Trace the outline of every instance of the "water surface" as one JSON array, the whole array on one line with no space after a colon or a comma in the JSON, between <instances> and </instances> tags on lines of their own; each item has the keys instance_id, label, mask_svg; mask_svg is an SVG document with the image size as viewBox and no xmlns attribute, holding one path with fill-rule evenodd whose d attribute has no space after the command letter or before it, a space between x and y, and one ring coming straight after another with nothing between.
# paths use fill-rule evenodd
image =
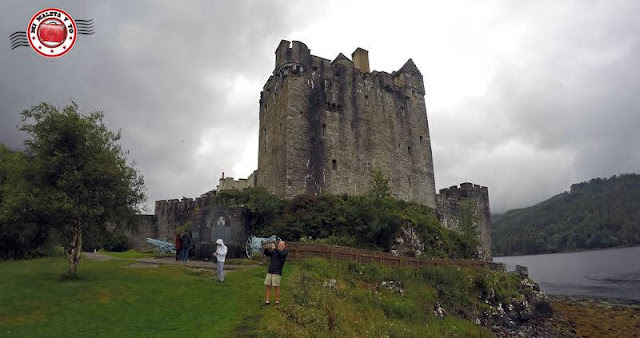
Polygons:
<instances>
[{"instance_id":1,"label":"water surface","mask_svg":"<svg viewBox=\"0 0 640 338\"><path fill-rule=\"evenodd\" d=\"M599 297L610 297L640 300L640 246L638 247L607 249L592 251L538 255L516 256L495 257L493 261L507 263L507 270L513 270L518 265L528 266L529 275L549 294L594 296Z\"/></svg>"}]
</instances>

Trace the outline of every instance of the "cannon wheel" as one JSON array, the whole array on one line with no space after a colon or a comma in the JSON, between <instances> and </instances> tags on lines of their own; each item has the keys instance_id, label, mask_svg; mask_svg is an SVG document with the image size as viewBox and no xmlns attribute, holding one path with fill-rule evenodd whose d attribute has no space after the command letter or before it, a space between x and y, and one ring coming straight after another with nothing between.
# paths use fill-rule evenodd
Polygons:
<instances>
[{"instance_id":1,"label":"cannon wheel","mask_svg":"<svg viewBox=\"0 0 640 338\"><path fill-rule=\"evenodd\" d=\"M249 236L245 244L245 252L248 258L251 258L251 248L252 240L253 236Z\"/></svg>"}]
</instances>

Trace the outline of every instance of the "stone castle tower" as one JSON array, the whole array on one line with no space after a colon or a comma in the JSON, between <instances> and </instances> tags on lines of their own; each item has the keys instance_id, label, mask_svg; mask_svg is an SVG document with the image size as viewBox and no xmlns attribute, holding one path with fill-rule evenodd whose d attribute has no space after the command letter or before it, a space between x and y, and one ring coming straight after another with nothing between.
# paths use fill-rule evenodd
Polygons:
<instances>
[{"instance_id":1,"label":"stone castle tower","mask_svg":"<svg viewBox=\"0 0 640 338\"><path fill-rule=\"evenodd\" d=\"M411 58L397 71L390 73L369 70L368 51L359 48L354 51L351 60L340 53L333 61L312 55L304 42L282 40L277 48L274 72L264 86L260 98L260 122L258 168L255 182L279 197L290 198L302 193L362 194L369 190L372 171L379 170L388 178L392 194L399 199L417 202L436 209L436 198L432 154L425 100L425 91L423 77Z\"/></svg>"},{"instance_id":2,"label":"stone castle tower","mask_svg":"<svg viewBox=\"0 0 640 338\"><path fill-rule=\"evenodd\" d=\"M176 230L190 223L198 256L209 257L216 239L221 237L229 247L231 255L239 256L250 231L245 209L205 203L216 191L262 186L279 197L290 198L302 193L362 194L369 191L372 171L379 170L388 178L393 195L398 198L423 204L435 209L439 221L449 229L460 230L461 216L472 201L472 211L481 242L477 250L479 256L491 262L491 225L488 189L468 182L442 190L436 196L431 145L425 102L424 78L411 59L397 71L391 73L370 71L367 51L358 47L350 59L340 54L332 61L313 55L303 42L282 40L276 51L276 62L273 74L264 86L260 96L260 123L258 168L246 180L221 176L217 190L210 191L195 199L188 198L156 201L155 215L147 215L143 220L142 232L131 236L140 248L144 248L144 237L171 238Z\"/></svg>"}]
</instances>

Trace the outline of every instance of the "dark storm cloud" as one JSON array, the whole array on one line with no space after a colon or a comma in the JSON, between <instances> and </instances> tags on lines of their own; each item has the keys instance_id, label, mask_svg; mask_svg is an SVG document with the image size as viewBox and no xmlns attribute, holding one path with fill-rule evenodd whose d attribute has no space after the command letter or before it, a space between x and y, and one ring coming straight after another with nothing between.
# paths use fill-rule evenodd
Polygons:
<instances>
[{"instance_id":1,"label":"dark storm cloud","mask_svg":"<svg viewBox=\"0 0 640 338\"><path fill-rule=\"evenodd\" d=\"M484 96L463 102L451 112L452 116L464 116L468 118L455 121L453 132L441 133L436 131L436 143L440 146L435 157L442 161L435 172L453 180L475 180L489 186L493 209L500 212L510 208L527 206L567 189L570 184L596 177L604 177L627 172L640 172L640 152L637 147L640 142L640 98L637 94L640 90L640 39L636 32L640 31L640 25L634 15L640 11L638 3L620 2L596 2L591 6L572 7L571 15L559 14L552 8L511 8L509 13L521 24L531 24L532 29L526 32L520 49L531 54L520 54L518 59L503 63L497 70ZM545 23L534 24L535 19Z\"/></svg>"},{"instance_id":2,"label":"dark storm cloud","mask_svg":"<svg viewBox=\"0 0 640 338\"><path fill-rule=\"evenodd\" d=\"M297 8L283 2L223 1L198 2L154 1L104 2L65 2L52 5L65 9L76 19L95 19L96 35L80 36L72 52L59 59L45 59L27 48L11 51L5 47L0 53L2 76L0 95L0 141L14 148L20 147L21 137L14 128L19 121L18 112L42 101L63 105L74 99L83 111L104 110L107 123L112 129L122 129L122 146L131 151L130 158L136 161L146 179L150 205L156 199L198 195L215 187L221 171L231 172L237 162L257 162L255 158L247 160L243 151L245 144L257 130L257 112L259 92L272 67L272 56L277 44L304 16L291 17L290 11ZM50 2L32 3L14 1L4 8L11 12L10 20L1 23L3 36L25 28L32 14L47 6L52 6ZM251 172L237 172L236 176L246 176Z\"/></svg>"},{"instance_id":3,"label":"dark storm cloud","mask_svg":"<svg viewBox=\"0 0 640 338\"><path fill-rule=\"evenodd\" d=\"M21 137L16 130L20 110L43 101L64 105L73 98L84 111L104 109L109 128L123 130L122 144L146 177L150 206L155 199L192 197L214 188L222 170L228 175L248 176L257 164L258 94L273 68L275 47L282 38L305 41L315 55L330 58L359 46L369 49L373 69L390 71L401 66L410 57L418 64L427 82L427 105L438 188L469 181L488 186L493 212L527 206L567 189L570 184L594 177L640 171L639 131L640 119L640 19L640 1L569 1L413 2L395 1L392 9L387 2L193 1L80 1L56 3L15 0L4 4L5 15L0 23L6 45L0 51L0 142L19 148ZM80 36L73 50L62 58L49 61L26 48L10 51L8 35L25 28L30 17L40 9L52 6L63 8L77 19L95 19L96 35Z\"/></svg>"}]
</instances>

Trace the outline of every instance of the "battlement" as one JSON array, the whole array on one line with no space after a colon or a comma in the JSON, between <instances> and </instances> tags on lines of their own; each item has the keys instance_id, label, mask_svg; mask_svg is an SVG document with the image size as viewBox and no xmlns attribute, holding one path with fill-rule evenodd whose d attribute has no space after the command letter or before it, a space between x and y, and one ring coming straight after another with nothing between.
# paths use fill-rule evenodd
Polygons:
<instances>
[{"instance_id":1,"label":"battlement","mask_svg":"<svg viewBox=\"0 0 640 338\"><path fill-rule=\"evenodd\" d=\"M194 210L205 205L208 199L211 194L215 194L215 191L211 191L200 196L196 198L190 198L184 197L180 199L159 200L155 201L155 210L154 215L159 216L164 215L172 213L180 213L189 212Z\"/></svg>"},{"instance_id":2,"label":"battlement","mask_svg":"<svg viewBox=\"0 0 640 338\"><path fill-rule=\"evenodd\" d=\"M488 189L486 186L482 186L468 182L460 183L460 187L456 186L452 186L448 188L440 189L439 194L447 197L468 198L479 195L488 197Z\"/></svg>"},{"instance_id":3,"label":"battlement","mask_svg":"<svg viewBox=\"0 0 640 338\"><path fill-rule=\"evenodd\" d=\"M370 71L368 50L359 47L351 54L352 60L341 53L332 61L311 54L309 49L303 42L282 40L275 51L276 59L273 76L283 78L292 75L299 75L310 72L314 75L338 74L342 71L338 67L360 71L363 80L372 75L379 78L376 82L380 82L381 86L389 90L401 90L407 87L411 93L419 93L425 96L423 77L411 58L399 69L390 73L382 71ZM274 85L269 85L274 79L270 77L262 91L273 89Z\"/></svg>"},{"instance_id":4,"label":"battlement","mask_svg":"<svg viewBox=\"0 0 640 338\"><path fill-rule=\"evenodd\" d=\"M274 75L284 73L290 69L294 71L304 72L306 70L310 68L311 61L310 63L311 56L310 51L304 43L297 41L290 42L286 40L282 40L275 51L276 57Z\"/></svg>"},{"instance_id":5,"label":"battlement","mask_svg":"<svg viewBox=\"0 0 640 338\"><path fill-rule=\"evenodd\" d=\"M491 220L488 191L487 187L465 181L458 186L452 186L448 188L440 189L437 198L437 206L436 213L440 222L446 227L453 230L460 230L460 221L466 212L473 212L474 223L477 228L480 244L477 249L477 252L480 257L488 261L492 260L491 247ZM472 210L466 209L468 206L467 202L472 202Z\"/></svg>"},{"instance_id":6,"label":"battlement","mask_svg":"<svg viewBox=\"0 0 640 338\"><path fill-rule=\"evenodd\" d=\"M217 189L218 191L225 190L230 190L234 189L241 190L247 188L256 186L256 170L247 178L243 178L235 179L232 177L221 177L218 184Z\"/></svg>"}]
</instances>

